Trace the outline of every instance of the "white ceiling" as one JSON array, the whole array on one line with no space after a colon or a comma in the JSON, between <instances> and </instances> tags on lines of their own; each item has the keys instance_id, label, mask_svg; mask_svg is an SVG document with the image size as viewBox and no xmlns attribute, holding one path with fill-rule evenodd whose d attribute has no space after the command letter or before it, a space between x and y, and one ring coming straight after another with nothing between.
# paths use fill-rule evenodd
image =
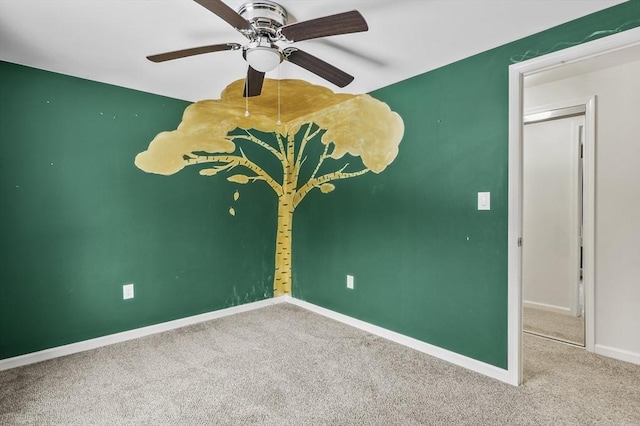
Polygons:
<instances>
[{"instance_id":1,"label":"white ceiling","mask_svg":"<svg viewBox=\"0 0 640 426\"><path fill-rule=\"evenodd\" d=\"M221 19L191 0L0 0L0 60L191 101L218 97L222 89L231 82L245 76L246 65L239 51L220 52L161 63L152 63L145 59L147 55L197 46L230 42L243 43L247 40ZM359 10L368 22L369 32L299 42L294 45L356 76L354 82L342 90L291 63L283 63L279 70L279 78L296 78L327 86L337 92L366 93L568 21L623 2L623 0L574 0L570 1L520 0L283 0L278 2L290 13L290 23L355 9ZM245 0L225 0L236 11ZM267 77L278 78L278 71L272 71Z\"/></svg>"}]
</instances>

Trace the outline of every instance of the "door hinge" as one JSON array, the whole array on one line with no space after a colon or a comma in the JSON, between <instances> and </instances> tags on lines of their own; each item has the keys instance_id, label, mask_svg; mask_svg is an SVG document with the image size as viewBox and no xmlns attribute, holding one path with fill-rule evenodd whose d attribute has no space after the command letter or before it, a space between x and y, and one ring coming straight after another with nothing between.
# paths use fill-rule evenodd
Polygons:
<instances>
[{"instance_id":1,"label":"door hinge","mask_svg":"<svg viewBox=\"0 0 640 426\"><path fill-rule=\"evenodd\" d=\"M522 247L522 237L519 237L517 241L517 243L518 247Z\"/></svg>"}]
</instances>

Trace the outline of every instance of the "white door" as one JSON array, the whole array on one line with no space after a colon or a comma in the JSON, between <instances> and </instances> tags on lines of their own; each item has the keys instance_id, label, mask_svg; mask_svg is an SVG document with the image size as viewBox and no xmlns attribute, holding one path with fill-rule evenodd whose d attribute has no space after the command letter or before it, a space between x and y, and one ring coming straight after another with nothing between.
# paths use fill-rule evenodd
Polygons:
<instances>
[{"instance_id":1,"label":"white door","mask_svg":"<svg viewBox=\"0 0 640 426\"><path fill-rule=\"evenodd\" d=\"M576 317L582 317L581 276L581 254L582 196L581 143L585 120L584 115L531 123L524 126L523 161L523 298L525 308L535 308ZM558 321L550 319L551 326ZM542 334L555 335L551 332Z\"/></svg>"}]
</instances>

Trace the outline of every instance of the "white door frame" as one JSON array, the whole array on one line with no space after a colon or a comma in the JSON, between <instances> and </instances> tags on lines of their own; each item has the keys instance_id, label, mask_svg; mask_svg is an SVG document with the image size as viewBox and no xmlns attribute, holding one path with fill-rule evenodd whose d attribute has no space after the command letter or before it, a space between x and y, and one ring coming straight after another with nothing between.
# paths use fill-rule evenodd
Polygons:
<instances>
[{"instance_id":1,"label":"white door frame","mask_svg":"<svg viewBox=\"0 0 640 426\"><path fill-rule=\"evenodd\" d=\"M559 67L564 65L640 44L640 27L596 40L509 66L509 166L508 189L509 198L508 205L508 382L514 385L520 385L523 379L522 368L522 253L520 244L522 235L522 151L523 129L523 81L525 76ZM594 195L585 193L584 242L585 246L584 257L586 265L593 265L595 258L593 247L595 223L594 216L595 204ZM593 163L595 148L592 142L593 153L585 152L585 169L584 184L593 189L595 184L594 164L590 165L592 173L588 174L586 161L587 154ZM586 324L585 329L592 332L586 334L586 349L593 351L595 340L594 330L596 324ZM595 284L592 280L591 290L592 294L587 294L585 282L585 308L588 298L592 304ZM593 322L593 314L585 319ZM587 127L594 129L594 125L587 123Z\"/></svg>"}]
</instances>

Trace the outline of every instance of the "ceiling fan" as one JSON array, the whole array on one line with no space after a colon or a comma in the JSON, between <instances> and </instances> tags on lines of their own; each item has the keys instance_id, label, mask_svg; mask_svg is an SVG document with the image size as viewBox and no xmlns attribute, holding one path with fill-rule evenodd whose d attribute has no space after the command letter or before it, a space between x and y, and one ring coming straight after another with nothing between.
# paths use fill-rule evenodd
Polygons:
<instances>
[{"instance_id":1,"label":"ceiling fan","mask_svg":"<svg viewBox=\"0 0 640 426\"><path fill-rule=\"evenodd\" d=\"M354 77L330 64L295 47L278 47L277 42L293 43L299 41L343 34L367 31L368 25L360 13L356 10L305 21L287 24L288 14L284 7L272 1L264 0L249 1L243 4L237 12L232 9L220 0L193 0L221 18L250 40L245 46L235 43L228 43L204 46L147 56L150 61L159 62L213 52L232 50L242 50L243 57L249 64L243 95L247 97L260 95L265 73L274 69L284 60L304 68L339 87L344 87L353 81Z\"/></svg>"}]
</instances>

